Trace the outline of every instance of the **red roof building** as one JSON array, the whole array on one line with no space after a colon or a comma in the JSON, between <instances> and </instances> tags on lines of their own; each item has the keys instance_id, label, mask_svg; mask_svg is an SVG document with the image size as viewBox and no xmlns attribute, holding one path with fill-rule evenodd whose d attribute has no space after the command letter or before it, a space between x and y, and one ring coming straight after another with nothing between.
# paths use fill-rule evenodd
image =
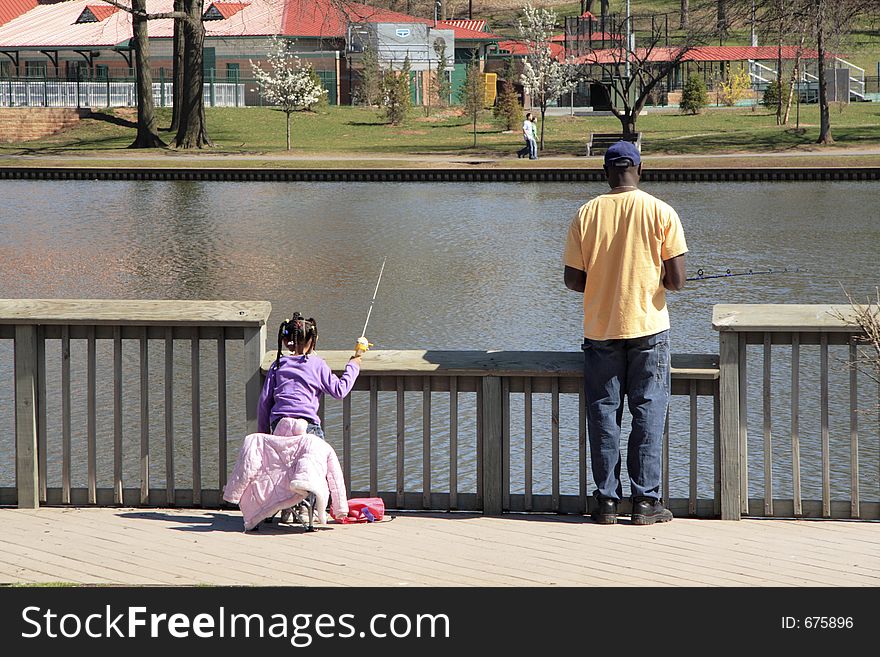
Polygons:
<instances>
[{"instance_id":1,"label":"red roof building","mask_svg":"<svg viewBox=\"0 0 880 657\"><path fill-rule=\"evenodd\" d=\"M433 20L357 3L334 0L207 0L204 14L205 38L205 66L213 80L242 80L251 78L251 60L265 59L268 37L279 36L292 39L301 58L312 66L332 89L331 102L347 102L355 77L349 67L358 60L346 50L351 24L376 23L420 24L435 27ZM130 13L96 0L0 0L0 54L0 75L11 77L48 77L74 79L130 77L132 65L132 22ZM486 21L438 21L436 27L454 32L456 68L475 51L484 57L488 46L500 38L484 31ZM170 77L174 22L171 18L148 21L153 75ZM172 12L173 0L146 0L148 13ZM254 85L245 85L255 94Z\"/></svg>"},{"instance_id":2,"label":"red roof building","mask_svg":"<svg viewBox=\"0 0 880 657\"><path fill-rule=\"evenodd\" d=\"M33 9L39 4L38 0L3 0L0 4L0 26Z\"/></svg>"},{"instance_id":3,"label":"red roof building","mask_svg":"<svg viewBox=\"0 0 880 657\"><path fill-rule=\"evenodd\" d=\"M717 62L754 61L768 61L777 60L777 46L701 46L690 48L679 60L683 62ZM605 64L622 63L626 60L621 49L607 49L594 51L577 59L575 63L590 64ZM654 62L665 62L674 61L679 55L682 49L670 47L658 47L649 52L645 49L635 49L636 59ZM788 61L796 58L798 48L794 46L782 46L782 59ZM801 59L818 59L817 50L801 49Z\"/></svg>"},{"instance_id":4,"label":"red roof building","mask_svg":"<svg viewBox=\"0 0 880 657\"><path fill-rule=\"evenodd\" d=\"M462 28L476 32L487 32L487 21L484 20L454 19L452 20L446 20L438 21L438 28L441 23L443 27Z\"/></svg>"}]
</instances>

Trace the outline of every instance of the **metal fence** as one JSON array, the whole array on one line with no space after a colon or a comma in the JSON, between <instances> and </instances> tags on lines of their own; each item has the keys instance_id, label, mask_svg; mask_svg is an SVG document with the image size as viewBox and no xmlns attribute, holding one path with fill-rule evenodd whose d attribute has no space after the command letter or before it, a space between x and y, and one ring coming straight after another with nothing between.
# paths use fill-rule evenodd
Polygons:
<instances>
[{"instance_id":1,"label":"metal fence","mask_svg":"<svg viewBox=\"0 0 880 657\"><path fill-rule=\"evenodd\" d=\"M48 78L9 78L0 81L0 107L46 107L67 108L132 107L137 105L136 83L132 80L107 79L103 80L72 80ZM218 82L211 80L204 84L204 102L207 107L241 107L246 105L245 84L239 81ZM152 86L154 101L157 107L171 107L173 103L173 84L169 82L154 82Z\"/></svg>"}]
</instances>

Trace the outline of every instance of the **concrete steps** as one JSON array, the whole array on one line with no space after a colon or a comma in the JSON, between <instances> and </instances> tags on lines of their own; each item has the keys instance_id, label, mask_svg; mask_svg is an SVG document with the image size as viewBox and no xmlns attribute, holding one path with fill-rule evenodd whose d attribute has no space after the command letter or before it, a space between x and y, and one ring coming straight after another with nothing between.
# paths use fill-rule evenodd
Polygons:
<instances>
[{"instance_id":1,"label":"concrete steps","mask_svg":"<svg viewBox=\"0 0 880 657\"><path fill-rule=\"evenodd\" d=\"M63 108L0 108L0 143L13 143L37 140L57 133L76 125L83 118L90 114L90 110Z\"/></svg>"}]
</instances>

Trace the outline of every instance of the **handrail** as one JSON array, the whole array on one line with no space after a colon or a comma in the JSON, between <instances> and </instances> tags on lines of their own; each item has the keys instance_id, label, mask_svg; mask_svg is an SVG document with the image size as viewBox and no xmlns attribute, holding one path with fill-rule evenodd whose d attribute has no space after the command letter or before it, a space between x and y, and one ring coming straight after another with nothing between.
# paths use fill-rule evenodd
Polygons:
<instances>
[{"instance_id":1,"label":"handrail","mask_svg":"<svg viewBox=\"0 0 880 657\"><path fill-rule=\"evenodd\" d=\"M859 466L859 452L864 439L860 437L859 378L859 350L865 334L854 320L855 308L848 305L721 304L714 307L712 326L720 334L720 445L721 453L723 517L735 518L742 514L773 516L815 517L880 518L880 504L875 500L863 500L861 494L862 471ZM750 499L748 409L749 390L754 382L748 375L749 345L763 346L761 401L763 484L763 499ZM774 465L774 453L778 451L779 441L773 442L780 422L772 414L772 397L777 393L778 381L790 375L790 441L791 463L792 498L780 499L773 493L781 466L778 462ZM812 418L818 426L821 455L821 500L804 500L802 495L801 456L802 422ZM831 398L834 393L842 396L848 393L849 427L836 427L836 433L848 432L848 441L832 441ZM842 502L832 499L831 462L842 463L849 462L848 499ZM800 404L801 382L805 375L819 380L820 396L818 408ZM835 362L840 363L840 370L848 372L848 382L840 381L833 385L831 368ZM805 346L819 346L819 363L804 361ZM836 359L831 351L835 346L842 351ZM867 423L873 422L876 412L867 416ZM877 306L865 306L874 313L879 312ZM790 346L790 350L778 350L780 345Z\"/></svg>"},{"instance_id":2,"label":"handrail","mask_svg":"<svg viewBox=\"0 0 880 657\"><path fill-rule=\"evenodd\" d=\"M0 503L32 507L41 504L219 505L227 471L227 445L256 430L256 409L263 372L275 355L266 345L266 323L271 307L267 302L0 299L0 339L14 344L16 489L0 488ZM851 367L848 384L836 373L837 362L852 365L861 346L861 330L852 324L853 307L842 305L761 305L716 305L712 327L719 331L720 355L672 355L672 389L675 414L687 398L690 428L679 415L664 439L663 493L668 496L671 482L685 482L688 495L668 500L676 515L738 517L750 515L874 519L880 517L871 461L860 469L859 458L877 415L859 407L859 374ZM352 461L362 461L352 494L382 495L391 508L582 513L590 511L581 352L374 350L367 353L353 395L321 407L333 441L340 440L346 482L352 487ZM791 498L774 495L780 473L778 427L771 400L779 395L779 370L790 363L791 390ZM217 428L216 486L202 486L203 425ZM164 385L164 444L152 452L150 386ZM804 457L817 468L803 481L821 481L820 500L802 492L800 451L821 448L821 458ZM747 377L750 348L763 345L763 389ZM139 450L140 488L127 487L122 465ZM150 464L162 452L166 460L164 488L151 488ZM698 496L697 472L709 470L709 458L715 491L709 499ZM192 432L175 425L175 403L187 403L180 391L189 399ZM180 451L192 461L192 489L178 487ZM139 394L140 415L123 421L123 385L128 395ZM762 444L749 461L749 420L762 422ZM247 407L230 414L226 384L240 374L244 390L229 402ZM817 381L819 398L815 404L800 403L801 381ZM350 351L323 351L319 354L337 371L345 367ZM98 454L109 469L112 456L113 488L99 488ZM819 440L802 444L800 428L815 416ZM88 467L87 488L74 488L71 466ZM763 469L763 497L749 497L759 482L749 480L749 467ZM749 392L760 398L761 417L748 415ZM243 355L230 379L227 346ZM61 473L61 488L48 488L47 466ZM699 397L711 398L711 414L698 412ZM687 471L670 473L670 452ZM842 427L839 415L849 402L849 427ZM102 432L106 410L112 410L112 429ZM216 389L205 379L216 363ZM61 426L47 437L47 418ZM76 400L86 399L88 408L77 415ZM831 463L850 464L832 476ZM134 346L140 358L122 358ZM835 404L839 392L848 393L848 399ZM140 428L140 442L129 433ZM103 397L101 384L113 386Z\"/></svg>"},{"instance_id":3,"label":"handrail","mask_svg":"<svg viewBox=\"0 0 880 657\"><path fill-rule=\"evenodd\" d=\"M226 419L227 342L241 340L244 358L239 371L243 374L245 407L243 414L248 431L256 431L256 407L260 389L259 364L266 347L266 323L272 306L267 302L235 301L172 301L61 299L0 299L0 339L14 339L16 505L35 509L41 502L70 503L80 500L87 503L152 503L159 495L150 489L150 407L148 401L150 374L150 343L162 342L164 351L166 489L162 501L170 506L179 502L175 481L174 396L175 343L186 340L190 345L190 376L186 383L191 392L193 488L191 496L183 500L197 505L202 502L201 477L201 348L203 341L216 343L217 383L217 417L221 489L226 475ZM123 488L123 340L136 340L139 346L140 446L140 490ZM109 499L97 486L98 418L98 345L102 342L112 344L112 373L113 391L113 486ZM87 394L86 430L88 481L83 500L71 485L72 441L72 387ZM61 418L62 488L50 494L47 485L48 446L47 423L49 418ZM71 343L84 342L87 348L86 381L71 382ZM60 342L60 373L47 372L47 339ZM50 379L61 383L60 407L49 407L46 383Z\"/></svg>"},{"instance_id":4,"label":"handrail","mask_svg":"<svg viewBox=\"0 0 880 657\"><path fill-rule=\"evenodd\" d=\"M579 352L469 351L384 351L370 350L364 358L354 390L369 392L369 425L359 432L353 417L351 395L340 402L327 399L320 413L330 441L342 436L341 455L346 482L355 495L382 496L389 507L428 510L479 510L491 514L513 511L588 513L594 504L587 487L587 451L583 393L583 354ZM689 466L687 498L670 499L672 508L680 515L711 516L719 514L718 497L697 499L697 452L716 453L717 422L713 420L701 449L697 397L712 397L712 417L717 417L718 365L715 355L676 354L672 356L672 394L688 397L690 426L686 448ZM460 471L459 447L465 440L461 426L477 429L469 438L476 452L475 472L476 492L459 489ZM565 450L576 450L579 482L577 495L561 490ZM367 484L352 483L352 448L368 444L369 468ZM319 351L334 372L341 373L351 355L351 351ZM551 451L546 479L536 480L533 450ZM669 436L668 428L664 440L663 491L670 491ZM421 400L421 427L408 424L407 405ZM550 415L541 426L536 421L541 400L550 402ZM577 416L566 419L564 397L577 402ZM421 435L421 455L408 456L414 434ZM391 454L394 464L383 461L386 474L379 476L378 453ZM395 402L380 413L381 394L394 393ZM380 479L387 479L394 465L395 487L383 491ZM447 449L450 457L438 472L434 452L442 454ZM432 479L438 476L448 479L449 489L437 491ZM263 357L262 370L267 371L277 354L271 350ZM395 428L392 444L381 445L379 436ZM421 464L421 490L412 491L412 480ZM533 491L536 485L551 486L550 495ZM517 478L525 492L513 492L511 481ZM512 417L511 408L521 406L525 416ZM467 417L459 417L459 408L472 408ZM440 393L439 416L431 410L439 406L434 393ZM717 492L718 470L713 462ZM361 436L359 445L352 437Z\"/></svg>"}]
</instances>

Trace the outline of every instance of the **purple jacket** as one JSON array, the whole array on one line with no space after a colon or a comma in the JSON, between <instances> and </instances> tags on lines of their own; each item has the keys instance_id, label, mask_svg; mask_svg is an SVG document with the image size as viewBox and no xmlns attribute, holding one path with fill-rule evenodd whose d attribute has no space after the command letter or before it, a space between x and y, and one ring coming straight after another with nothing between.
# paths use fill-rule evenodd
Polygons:
<instances>
[{"instance_id":1,"label":"purple jacket","mask_svg":"<svg viewBox=\"0 0 880 657\"><path fill-rule=\"evenodd\" d=\"M274 421L283 417L302 418L313 424L319 424L318 411L321 394L328 394L337 399L345 397L350 391L359 373L359 366L356 361L349 361L342 376L337 377L324 360L315 354L307 356L282 356L277 367L275 362L268 370L258 405L258 433L271 433L270 426Z\"/></svg>"}]
</instances>

